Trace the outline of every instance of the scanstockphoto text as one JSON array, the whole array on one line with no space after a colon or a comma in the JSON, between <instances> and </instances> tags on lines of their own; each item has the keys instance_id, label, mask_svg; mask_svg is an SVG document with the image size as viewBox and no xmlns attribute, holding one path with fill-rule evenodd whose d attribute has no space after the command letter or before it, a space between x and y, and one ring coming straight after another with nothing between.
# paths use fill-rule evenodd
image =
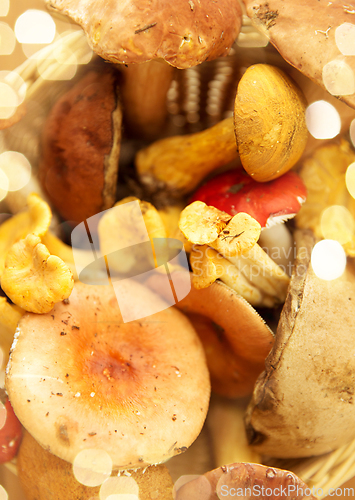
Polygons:
<instances>
[{"instance_id":1,"label":"scanstockphoto text","mask_svg":"<svg viewBox=\"0 0 355 500\"><path fill-rule=\"evenodd\" d=\"M247 254L243 254L236 257L232 253L229 255L226 251L222 254L216 252L213 248L209 247L202 250L200 245L193 245L194 259L194 274L197 276L206 276L209 268L204 265L206 257L213 257L213 261L216 273L228 274L230 265L230 273L232 276L237 266L239 271L250 278L261 276L268 276L270 271L267 265L260 262L252 262ZM264 251L287 275L291 276L293 270L296 257L296 246L287 249L278 247L267 248L261 247ZM309 249L305 247L301 247L297 249L298 262L309 262ZM304 275L307 271L307 266L300 264L297 267L297 275ZM218 269L218 260L220 260L221 270ZM278 263L281 259L288 264ZM225 260L229 261L226 264Z\"/></svg>"},{"instance_id":2,"label":"scanstockphoto text","mask_svg":"<svg viewBox=\"0 0 355 500\"><path fill-rule=\"evenodd\" d=\"M256 484L251 487L243 488L234 487L226 484L223 484L218 486L218 497L221 499L235 498L239 497L246 498L274 498L272 499L279 498L298 498L315 496L320 497L326 496L335 497L340 497L344 496L351 497L355 497L355 491L353 487L345 487L329 488L325 491L319 487L302 487L295 485L279 486L271 488Z\"/></svg>"}]
</instances>

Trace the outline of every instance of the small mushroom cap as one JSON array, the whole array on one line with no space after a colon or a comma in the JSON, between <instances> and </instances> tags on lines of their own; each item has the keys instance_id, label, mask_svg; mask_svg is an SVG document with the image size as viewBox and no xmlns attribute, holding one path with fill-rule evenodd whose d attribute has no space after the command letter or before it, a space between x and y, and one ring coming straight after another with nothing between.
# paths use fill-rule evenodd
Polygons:
<instances>
[{"instance_id":1,"label":"small mushroom cap","mask_svg":"<svg viewBox=\"0 0 355 500\"><path fill-rule=\"evenodd\" d=\"M258 27L264 31L283 58L309 78L351 106L355 108L355 70L353 37L354 29L354 7L352 3L347 4L339 0L328 2L322 2L306 0L294 0L285 2L281 0L243 0L248 15Z\"/></svg>"},{"instance_id":2,"label":"small mushroom cap","mask_svg":"<svg viewBox=\"0 0 355 500\"><path fill-rule=\"evenodd\" d=\"M233 464L225 465L208 472L202 476L185 484L175 492L176 496L174 498L177 500L190 500L199 498L205 500L217 500L223 498L232 498L239 496L247 500L255 498L262 500L273 500L281 498L287 500L316 499L311 493L311 489L301 479L291 472L258 464L250 463L235 463Z\"/></svg>"},{"instance_id":3,"label":"small mushroom cap","mask_svg":"<svg viewBox=\"0 0 355 500\"><path fill-rule=\"evenodd\" d=\"M242 14L239 2L235 0L218 0L206 3L193 0L179 0L172 2L165 0L132 0L128 2L119 2L115 0L103 1L99 3L95 0L46 0L47 6L57 12L65 14L82 26L88 37L89 43L95 52L103 58L116 63L142 63L159 57L177 68L187 68L227 54L238 34L241 26Z\"/></svg>"},{"instance_id":4,"label":"small mushroom cap","mask_svg":"<svg viewBox=\"0 0 355 500\"><path fill-rule=\"evenodd\" d=\"M209 375L202 346L189 321L177 310L169 308L146 318L124 324L113 287L86 285L77 281L68 303L58 303L49 314L41 315L27 314L20 321L16 340L7 370L6 387L19 420L40 444L62 459L72 463L81 450L92 448L103 449L109 454L115 467L124 469L139 467L163 461L185 450L198 437L207 413L210 391ZM120 291L135 299L132 303L132 309L137 308L151 296L143 286L125 280ZM156 296L157 304L163 308L168 305Z\"/></svg>"},{"instance_id":5,"label":"small mushroom cap","mask_svg":"<svg viewBox=\"0 0 355 500\"><path fill-rule=\"evenodd\" d=\"M287 220L297 214L306 198L307 192L302 180L295 172L287 172L282 176L272 181L261 183L254 180L241 169L236 169L218 175L201 186L194 194L191 201L199 200L215 207L231 215L243 212L247 213L259 222L262 228L271 226L275 223Z\"/></svg>"},{"instance_id":6,"label":"small mushroom cap","mask_svg":"<svg viewBox=\"0 0 355 500\"><path fill-rule=\"evenodd\" d=\"M56 302L59 302L69 297L74 285L73 275L65 263L58 257L50 254L47 248L41 243L41 239L37 236L33 234L29 234L25 238L14 244L8 253L6 258L4 271L1 278L1 285L3 290L14 303L27 311L40 314L49 312L53 307Z\"/></svg>"}]
</instances>

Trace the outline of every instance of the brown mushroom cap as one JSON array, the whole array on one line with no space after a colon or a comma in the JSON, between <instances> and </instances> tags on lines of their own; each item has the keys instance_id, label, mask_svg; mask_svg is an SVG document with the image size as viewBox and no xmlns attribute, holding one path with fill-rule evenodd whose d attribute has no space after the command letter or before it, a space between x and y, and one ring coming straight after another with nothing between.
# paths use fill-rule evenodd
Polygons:
<instances>
[{"instance_id":1,"label":"brown mushroom cap","mask_svg":"<svg viewBox=\"0 0 355 500\"><path fill-rule=\"evenodd\" d=\"M281 0L243 0L248 15L258 27L265 31L270 40L285 60L299 70L309 78L328 90L333 95L339 97L349 105L355 108L355 73L354 50L350 32L346 43L346 23L354 25L354 6L338 0L330 2L320 2L316 0L294 0L285 2ZM342 46L341 41L348 45L349 52Z\"/></svg>"},{"instance_id":2,"label":"brown mushroom cap","mask_svg":"<svg viewBox=\"0 0 355 500\"><path fill-rule=\"evenodd\" d=\"M265 368L265 359L273 344L273 333L262 318L250 304L233 290L217 280L210 287L198 290L193 287L187 296L176 304L190 319L200 337L205 349L208 367L210 371L212 389L217 393L229 397L236 397L248 395L252 392L254 384L258 376ZM179 282L179 277L177 273L173 280L176 287ZM159 281L155 279L151 286L159 286Z\"/></svg>"},{"instance_id":3,"label":"brown mushroom cap","mask_svg":"<svg viewBox=\"0 0 355 500\"><path fill-rule=\"evenodd\" d=\"M202 346L191 324L179 311L170 307L144 319L123 323L115 294L111 286L92 286L77 282L68 303L57 303L50 313L42 315L26 314L20 322L7 371L6 386L16 414L24 426L42 446L64 460L72 462L80 451L89 448L105 450L111 458L115 468L133 468L163 461L185 450L198 436L206 416L210 390L209 376ZM132 304L132 311L149 300L147 290L132 281L121 293L136 297ZM163 308L166 304L157 297L155 299Z\"/></svg>"},{"instance_id":4,"label":"brown mushroom cap","mask_svg":"<svg viewBox=\"0 0 355 500\"><path fill-rule=\"evenodd\" d=\"M115 201L118 171L118 160L120 148L121 128L121 111L116 89L116 77L107 64L103 71L91 71L83 77L66 93L58 100L52 109L44 127L42 142L42 154L39 167L39 175L41 183L49 199L61 216L67 220L80 222L101 211L111 207Z\"/></svg>"},{"instance_id":5,"label":"brown mushroom cap","mask_svg":"<svg viewBox=\"0 0 355 500\"><path fill-rule=\"evenodd\" d=\"M223 55L227 55L240 30L242 17L241 8L237 0L216 0L212 2L201 2L193 0L153 0L132 0L128 2L119 2L115 0L103 1L99 3L95 0L46 0L47 6L57 12L65 14L82 26L88 37L89 43L95 52L103 58L116 63L132 63L145 62L155 58L161 58L173 66L180 68L187 68Z\"/></svg>"},{"instance_id":6,"label":"brown mushroom cap","mask_svg":"<svg viewBox=\"0 0 355 500\"><path fill-rule=\"evenodd\" d=\"M222 498L231 499L236 497L240 497L246 500L257 498L261 500L273 500L278 499L289 500L314 499L310 489L301 479L291 472L258 464L248 463L233 463L235 464L225 465L211 471L185 484L177 490L174 498L177 500L217 500Z\"/></svg>"}]
</instances>

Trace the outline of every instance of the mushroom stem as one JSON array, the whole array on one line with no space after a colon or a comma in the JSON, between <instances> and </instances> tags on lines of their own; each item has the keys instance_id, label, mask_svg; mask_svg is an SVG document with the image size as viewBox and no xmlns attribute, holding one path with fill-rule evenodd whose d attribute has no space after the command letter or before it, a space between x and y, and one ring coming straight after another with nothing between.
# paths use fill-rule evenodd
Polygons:
<instances>
[{"instance_id":1,"label":"mushroom stem","mask_svg":"<svg viewBox=\"0 0 355 500\"><path fill-rule=\"evenodd\" d=\"M230 162L238 157L233 124L233 118L227 118L210 128L198 133L182 136L176 136L160 140L139 151L136 157L136 167L142 182L151 187L164 188L169 191L181 194L192 191L208 173Z\"/></svg>"},{"instance_id":2,"label":"mushroom stem","mask_svg":"<svg viewBox=\"0 0 355 500\"><path fill-rule=\"evenodd\" d=\"M195 288L198 289L209 287L216 279L219 279L248 301L252 306L258 306L273 307L275 303L274 297L268 297L262 288L260 289L249 282L245 276L230 260L225 258L211 247L194 245L191 255L191 265L194 273L192 281ZM275 296L275 292L271 295Z\"/></svg>"},{"instance_id":3,"label":"mushroom stem","mask_svg":"<svg viewBox=\"0 0 355 500\"><path fill-rule=\"evenodd\" d=\"M256 243L252 248L240 256L232 257L228 257L226 258L240 270L254 285L273 297L277 297L277 301L281 303L285 300L287 289L289 282L289 276L285 273L281 267L276 264L260 246Z\"/></svg>"},{"instance_id":4,"label":"mushroom stem","mask_svg":"<svg viewBox=\"0 0 355 500\"><path fill-rule=\"evenodd\" d=\"M122 88L122 94L124 109L124 113L126 125L132 134L140 138L150 139L158 136L161 132L165 122L167 114L166 98L172 79L174 68L162 60L154 60L140 64L130 64L126 66L122 66L123 81Z\"/></svg>"}]
</instances>

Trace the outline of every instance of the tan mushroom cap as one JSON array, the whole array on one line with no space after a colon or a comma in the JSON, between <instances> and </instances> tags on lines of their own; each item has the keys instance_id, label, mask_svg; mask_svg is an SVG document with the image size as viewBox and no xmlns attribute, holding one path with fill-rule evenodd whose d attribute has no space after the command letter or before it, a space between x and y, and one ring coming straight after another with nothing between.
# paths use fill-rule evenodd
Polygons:
<instances>
[{"instance_id":1,"label":"tan mushroom cap","mask_svg":"<svg viewBox=\"0 0 355 500\"><path fill-rule=\"evenodd\" d=\"M258 375L265 369L265 359L273 345L273 333L262 318L250 304L233 290L221 282L216 281L210 287L198 290L193 287L187 296L176 304L190 319L199 335L205 349L208 367L210 371L212 390L221 395L229 397L237 397L247 395L251 393ZM173 279L175 287L178 287L179 279L178 272ZM153 281L152 286L160 287L157 279Z\"/></svg>"},{"instance_id":2,"label":"tan mushroom cap","mask_svg":"<svg viewBox=\"0 0 355 500\"><path fill-rule=\"evenodd\" d=\"M212 2L201 2L193 0L179 0L171 2L167 0L132 0L128 2L119 2L112 0L98 2L94 0L46 0L47 6L57 12L65 14L82 26L88 37L89 43L95 52L103 58L116 63L142 63L160 57L173 66L180 68L187 68L223 55L227 55L240 30L242 17L241 8L237 0L216 0Z\"/></svg>"},{"instance_id":3,"label":"tan mushroom cap","mask_svg":"<svg viewBox=\"0 0 355 500\"><path fill-rule=\"evenodd\" d=\"M170 307L146 318L123 323L114 290L108 286L90 286L78 282L68 301L57 304L48 315L26 314L20 322L7 371L6 387L17 415L24 426L42 446L64 460L72 462L80 451L87 448L104 449L111 457L114 467L133 468L163 461L185 450L198 436L206 416L210 392L210 381L202 346L191 323L178 311ZM132 310L147 301L147 291L141 286L131 282L122 293L134 294L135 299ZM165 304L156 296L156 300L163 308Z\"/></svg>"},{"instance_id":4,"label":"tan mushroom cap","mask_svg":"<svg viewBox=\"0 0 355 500\"><path fill-rule=\"evenodd\" d=\"M265 32L285 60L296 68L309 78L320 85L333 95L339 97L349 105L355 108L355 69L353 36L354 38L354 6L350 3L345 3L338 0L330 2L321 2L314 0L295 0L285 2L281 0L243 0L248 14L255 24Z\"/></svg>"},{"instance_id":5,"label":"tan mushroom cap","mask_svg":"<svg viewBox=\"0 0 355 500\"><path fill-rule=\"evenodd\" d=\"M197 498L205 500L217 500L223 498L228 498L241 497L245 500L256 498L263 500L273 500L281 498L287 500L316 499L311 493L311 489L300 478L290 471L253 463L232 463L234 464L225 465L208 472L196 479L185 484L175 492L175 500L189 500Z\"/></svg>"}]
</instances>

